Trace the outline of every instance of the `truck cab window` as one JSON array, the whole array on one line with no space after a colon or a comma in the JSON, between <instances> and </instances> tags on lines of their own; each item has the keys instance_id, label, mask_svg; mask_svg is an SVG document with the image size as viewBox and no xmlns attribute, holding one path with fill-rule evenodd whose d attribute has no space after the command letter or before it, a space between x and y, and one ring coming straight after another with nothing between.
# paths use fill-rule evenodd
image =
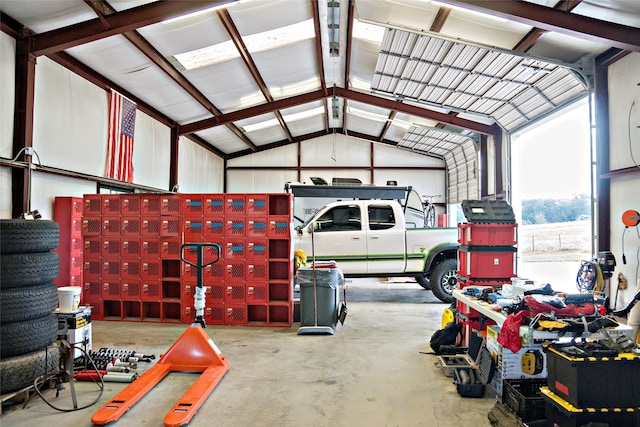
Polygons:
<instances>
[{"instance_id":1,"label":"truck cab window","mask_svg":"<svg viewBox=\"0 0 640 427\"><path fill-rule=\"evenodd\" d=\"M368 212L369 214L369 228L372 230L381 230L388 229L394 227L395 223L395 218L393 212L392 206L369 206Z\"/></svg>"},{"instance_id":2,"label":"truck cab window","mask_svg":"<svg viewBox=\"0 0 640 427\"><path fill-rule=\"evenodd\" d=\"M330 231L350 231L361 230L361 219L360 208L354 204L350 206L341 206L333 208L322 215L316 222L318 224L317 231L321 232Z\"/></svg>"}]
</instances>

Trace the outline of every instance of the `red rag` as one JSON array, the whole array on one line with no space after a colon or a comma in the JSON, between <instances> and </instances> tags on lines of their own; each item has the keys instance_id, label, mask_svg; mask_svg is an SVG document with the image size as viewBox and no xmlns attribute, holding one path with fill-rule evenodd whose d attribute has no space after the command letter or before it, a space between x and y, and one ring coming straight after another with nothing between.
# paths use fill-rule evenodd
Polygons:
<instances>
[{"instance_id":1,"label":"red rag","mask_svg":"<svg viewBox=\"0 0 640 427\"><path fill-rule=\"evenodd\" d=\"M508 349L515 353L519 351L522 346L519 331L520 327L528 313L524 309L516 313L512 313L508 315L503 323L497 340L503 347Z\"/></svg>"}]
</instances>

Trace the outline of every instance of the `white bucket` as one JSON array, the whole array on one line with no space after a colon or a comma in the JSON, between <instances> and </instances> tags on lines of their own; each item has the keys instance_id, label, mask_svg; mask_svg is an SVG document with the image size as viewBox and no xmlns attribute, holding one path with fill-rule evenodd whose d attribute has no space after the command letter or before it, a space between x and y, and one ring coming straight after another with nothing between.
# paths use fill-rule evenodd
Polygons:
<instances>
[{"instance_id":1,"label":"white bucket","mask_svg":"<svg viewBox=\"0 0 640 427\"><path fill-rule=\"evenodd\" d=\"M65 286L63 287L59 287L58 289L59 311L65 313L69 313L77 310L79 306L80 300L81 287L77 286Z\"/></svg>"}]
</instances>

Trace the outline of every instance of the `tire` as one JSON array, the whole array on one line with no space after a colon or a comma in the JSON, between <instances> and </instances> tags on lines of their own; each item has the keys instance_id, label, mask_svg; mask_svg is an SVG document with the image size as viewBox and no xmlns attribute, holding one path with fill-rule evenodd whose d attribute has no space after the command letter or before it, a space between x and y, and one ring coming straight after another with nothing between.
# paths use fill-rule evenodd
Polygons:
<instances>
[{"instance_id":1,"label":"tire","mask_svg":"<svg viewBox=\"0 0 640 427\"><path fill-rule=\"evenodd\" d=\"M0 252L4 254L11 253L20 253L43 252L55 249L59 243L59 227L56 222L48 220L34 220L10 219L8 220L0 220Z\"/></svg>"},{"instance_id":2,"label":"tire","mask_svg":"<svg viewBox=\"0 0 640 427\"><path fill-rule=\"evenodd\" d=\"M45 346L40 350L25 354L0 360L0 390L1 394L17 391L33 385L35 379L49 372L55 372L58 368L60 357L60 348L56 345L50 345L44 350Z\"/></svg>"},{"instance_id":3,"label":"tire","mask_svg":"<svg viewBox=\"0 0 640 427\"><path fill-rule=\"evenodd\" d=\"M418 276L415 278L417 283L422 287L427 290L430 290L430 283L428 279L424 275L422 276Z\"/></svg>"},{"instance_id":4,"label":"tire","mask_svg":"<svg viewBox=\"0 0 640 427\"><path fill-rule=\"evenodd\" d=\"M59 257L57 253L51 251L47 252L18 254L3 254L0 260L0 288L8 288L24 286L32 286L52 281L57 278L59 271Z\"/></svg>"},{"instance_id":5,"label":"tire","mask_svg":"<svg viewBox=\"0 0 640 427\"><path fill-rule=\"evenodd\" d=\"M56 285L51 282L33 286L3 289L0 292L0 323L5 323L18 322L33 318L39 318L51 313L56 309L58 301Z\"/></svg>"},{"instance_id":6,"label":"tire","mask_svg":"<svg viewBox=\"0 0 640 427\"><path fill-rule=\"evenodd\" d=\"M445 303L451 303L453 300L452 291L457 288L457 259L446 259L437 265L432 272L429 280L433 294L441 301Z\"/></svg>"},{"instance_id":7,"label":"tire","mask_svg":"<svg viewBox=\"0 0 640 427\"><path fill-rule=\"evenodd\" d=\"M28 320L21 322L15 322L0 325L0 341L2 345L0 349L0 358L11 357L29 353L44 348L56 340L58 333L58 326L57 317L53 312L43 317Z\"/></svg>"}]
</instances>

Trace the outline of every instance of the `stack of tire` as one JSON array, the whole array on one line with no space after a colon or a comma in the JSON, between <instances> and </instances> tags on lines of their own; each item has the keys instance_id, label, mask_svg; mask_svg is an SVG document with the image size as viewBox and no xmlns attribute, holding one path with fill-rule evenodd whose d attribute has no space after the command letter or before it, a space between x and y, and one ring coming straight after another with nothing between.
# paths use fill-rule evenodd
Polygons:
<instances>
[{"instance_id":1,"label":"stack of tire","mask_svg":"<svg viewBox=\"0 0 640 427\"><path fill-rule=\"evenodd\" d=\"M59 244L59 228L57 223L47 220L32 220L12 219L0 221L0 392L3 394L21 390L30 387L38 377L57 370L60 358L60 347L54 343L57 338L58 328L57 316L54 312L58 302L56 286L53 282L59 273L59 256L53 251Z\"/></svg>"}]
</instances>

